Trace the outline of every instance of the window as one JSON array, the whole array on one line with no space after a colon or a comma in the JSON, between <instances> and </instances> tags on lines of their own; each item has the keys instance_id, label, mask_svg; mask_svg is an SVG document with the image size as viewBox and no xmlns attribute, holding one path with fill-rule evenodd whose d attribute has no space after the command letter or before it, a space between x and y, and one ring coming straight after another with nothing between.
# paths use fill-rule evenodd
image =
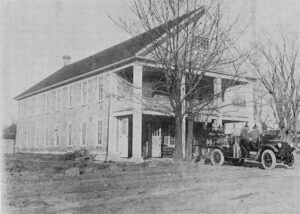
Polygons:
<instances>
[{"instance_id":1,"label":"window","mask_svg":"<svg viewBox=\"0 0 300 214\"><path fill-rule=\"evenodd\" d=\"M36 113L36 106L37 108L36 103L36 97L33 97L32 100L32 108L31 106L32 110L32 115L33 117Z\"/></svg>"},{"instance_id":2,"label":"window","mask_svg":"<svg viewBox=\"0 0 300 214\"><path fill-rule=\"evenodd\" d=\"M88 89L87 88L88 84L87 86L87 81L83 81L82 86L82 105L88 104L87 103L87 91Z\"/></svg>"},{"instance_id":3,"label":"window","mask_svg":"<svg viewBox=\"0 0 300 214\"><path fill-rule=\"evenodd\" d=\"M161 131L160 124L155 122L155 123L152 124L152 136L160 136L161 132L160 134Z\"/></svg>"},{"instance_id":4,"label":"window","mask_svg":"<svg viewBox=\"0 0 300 214\"><path fill-rule=\"evenodd\" d=\"M36 115L39 115L40 113L40 95L37 95L36 98Z\"/></svg>"},{"instance_id":5,"label":"window","mask_svg":"<svg viewBox=\"0 0 300 214\"><path fill-rule=\"evenodd\" d=\"M26 138L27 140L26 134L27 136L26 128L24 128L23 130L23 134L22 138L23 136L22 141L22 148L26 147Z\"/></svg>"},{"instance_id":6,"label":"window","mask_svg":"<svg viewBox=\"0 0 300 214\"><path fill-rule=\"evenodd\" d=\"M23 132L22 128L19 128L17 134L17 136L16 147L20 147L21 143L21 141L23 138Z\"/></svg>"},{"instance_id":7,"label":"window","mask_svg":"<svg viewBox=\"0 0 300 214\"><path fill-rule=\"evenodd\" d=\"M39 137L40 135L39 140L39 145L37 146L42 147L42 144L44 144L45 138L45 129L40 128L39 133Z\"/></svg>"},{"instance_id":8,"label":"window","mask_svg":"<svg viewBox=\"0 0 300 214\"><path fill-rule=\"evenodd\" d=\"M45 107L46 105L46 94L44 94L42 95L41 106L41 113L46 113Z\"/></svg>"},{"instance_id":9,"label":"window","mask_svg":"<svg viewBox=\"0 0 300 214\"><path fill-rule=\"evenodd\" d=\"M40 128L36 127L35 134L35 148L38 148L39 140L39 129Z\"/></svg>"},{"instance_id":10,"label":"window","mask_svg":"<svg viewBox=\"0 0 300 214\"><path fill-rule=\"evenodd\" d=\"M73 104L73 94L74 86L72 85L70 85L68 89L68 107L71 108Z\"/></svg>"},{"instance_id":11,"label":"window","mask_svg":"<svg viewBox=\"0 0 300 214\"><path fill-rule=\"evenodd\" d=\"M28 129L25 128L24 131L24 143L25 141L24 146L26 149L28 142Z\"/></svg>"},{"instance_id":12,"label":"window","mask_svg":"<svg viewBox=\"0 0 300 214\"><path fill-rule=\"evenodd\" d=\"M23 105L22 114L23 118L26 118L26 100L23 101Z\"/></svg>"},{"instance_id":13,"label":"window","mask_svg":"<svg viewBox=\"0 0 300 214\"><path fill-rule=\"evenodd\" d=\"M56 99L56 109L57 111L61 110L61 93L62 95L61 89L59 89L57 90Z\"/></svg>"},{"instance_id":14,"label":"window","mask_svg":"<svg viewBox=\"0 0 300 214\"><path fill-rule=\"evenodd\" d=\"M206 38L199 36L195 36L194 39L193 43L195 47L197 45L199 47L203 49L208 50L209 48L209 42L208 38Z\"/></svg>"},{"instance_id":15,"label":"window","mask_svg":"<svg viewBox=\"0 0 300 214\"><path fill-rule=\"evenodd\" d=\"M49 128L46 127L45 130L45 145L48 146L49 146L49 137L50 133L49 132Z\"/></svg>"},{"instance_id":16,"label":"window","mask_svg":"<svg viewBox=\"0 0 300 214\"><path fill-rule=\"evenodd\" d=\"M18 105L18 118L21 118L21 116L22 104L19 100Z\"/></svg>"},{"instance_id":17,"label":"window","mask_svg":"<svg viewBox=\"0 0 300 214\"><path fill-rule=\"evenodd\" d=\"M72 144L72 124L68 124L68 128L67 131L68 129L67 135L68 133L67 138L67 139L68 143L67 141L68 146L71 146Z\"/></svg>"},{"instance_id":18,"label":"window","mask_svg":"<svg viewBox=\"0 0 300 214\"><path fill-rule=\"evenodd\" d=\"M127 135L128 131L128 120L126 119L122 119L122 128L121 130L122 132L121 131L122 135Z\"/></svg>"},{"instance_id":19,"label":"window","mask_svg":"<svg viewBox=\"0 0 300 214\"><path fill-rule=\"evenodd\" d=\"M25 116L28 117L29 116L29 112L28 99L26 99L25 104Z\"/></svg>"},{"instance_id":20,"label":"window","mask_svg":"<svg viewBox=\"0 0 300 214\"><path fill-rule=\"evenodd\" d=\"M103 77L99 77L98 80L98 101L103 101Z\"/></svg>"},{"instance_id":21,"label":"window","mask_svg":"<svg viewBox=\"0 0 300 214\"><path fill-rule=\"evenodd\" d=\"M45 109L46 113L49 113L50 109L50 93L47 93L46 96L46 111Z\"/></svg>"},{"instance_id":22,"label":"window","mask_svg":"<svg viewBox=\"0 0 300 214\"><path fill-rule=\"evenodd\" d=\"M102 120L98 120L97 127L97 145L101 145L102 143Z\"/></svg>"},{"instance_id":23,"label":"window","mask_svg":"<svg viewBox=\"0 0 300 214\"><path fill-rule=\"evenodd\" d=\"M86 130L87 126L86 128L86 124L87 123L83 122L81 128L81 143L84 147L86 144Z\"/></svg>"},{"instance_id":24,"label":"window","mask_svg":"<svg viewBox=\"0 0 300 214\"><path fill-rule=\"evenodd\" d=\"M30 117L30 99L26 99L26 117Z\"/></svg>"},{"instance_id":25,"label":"window","mask_svg":"<svg viewBox=\"0 0 300 214\"><path fill-rule=\"evenodd\" d=\"M59 129L57 126L55 129L55 142L56 146L59 146L60 142L59 133Z\"/></svg>"},{"instance_id":26,"label":"window","mask_svg":"<svg viewBox=\"0 0 300 214\"><path fill-rule=\"evenodd\" d=\"M31 100L32 99L28 98L27 109L27 116L30 117L31 115Z\"/></svg>"},{"instance_id":27,"label":"window","mask_svg":"<svg viewBox=\"0 0 300 214\"><path fill-rule=\"evenodd\" d=\"M57 99L57 94L56 90L54 90L51 98L51 108L50 106L51 110L55 111L56 109L57 103L56 105Z\"/></svg>"},{"instance_id":28,"label":"window","mask_svg":"<svg viewBox=\"0 0 300 214\"><path fill-rule=\"evenodd\" d=\"M30 142L30 136L31 132L30 131L30 127L28 127L27 132L27 137L26 148L29 148Z\"/></svg>"},{"instance_id":29,"label":"window","mask_svg":"<svg viewBox=\"0 0 300 214\"><path fill-rule=\"evenodd\" d=\"M243 97L239 96L235 97L232 101L232 104L236 106L245 107L246 107L246 101Z\"/></svg>"},{"instance_id":30,"label":"window","mask_svg":"<svg viewBox=\"0 0 300 214\"><path fill-rule=\"evenodd\" d=\"M34 110L33 105L34 107L33 102L33 98L29 98L29 117L33 116L34 112L32 111Z\"/></svg>"}]
</instances>

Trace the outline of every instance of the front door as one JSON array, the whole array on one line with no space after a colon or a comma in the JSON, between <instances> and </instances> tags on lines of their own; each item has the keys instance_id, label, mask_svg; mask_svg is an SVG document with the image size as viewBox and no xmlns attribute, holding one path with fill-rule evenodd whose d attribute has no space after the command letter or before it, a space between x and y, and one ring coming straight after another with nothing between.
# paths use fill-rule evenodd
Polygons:
<instances>
[{"instance_id":1,"label":"front door","mask_svg":"<svg viewBox=\"0 0 300 214\"><path fill-rule=\"evenodd\" d=\"M151 130L152 132L151 136L152 140L152 157L161 157L161 143L162 139L161 134L161 126L160 122L155 122L153 123L152 124Z\"/></svg>"},{"instance_id":2,"label":"front door","mask_svg":"<svg viewBox=\"0 0 300 214\"><path fill-rule=\"evenodd\" d=\"M129 119L127 118L121 118L119 119L118 130L118 152L120 157L124 157L128 158L129 154L128 151L128 147L129 137L128 139L129 131Z\"/></svg>"}]
</instances>

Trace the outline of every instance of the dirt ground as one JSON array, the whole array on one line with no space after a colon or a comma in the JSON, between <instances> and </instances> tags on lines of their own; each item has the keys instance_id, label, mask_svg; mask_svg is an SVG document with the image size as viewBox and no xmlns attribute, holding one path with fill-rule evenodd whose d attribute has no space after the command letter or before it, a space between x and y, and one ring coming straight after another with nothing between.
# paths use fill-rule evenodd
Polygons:
<instances>
[{"instance_id":1,"label":"dirt ground","mask_svg":"<svg viewBox=\"0 0 300 214\"><path fill-rule=\"evenodd\" d=\"M7 188L2 197L2 213L106 213L227 213L300 213L300 155L297 155L298 168L292 169L287 169L279 165L275 170L267 171L260 168L257 164L249 163L242 167L238 167L228 164L221 167L214 167L210 165L185 163L175 163L170 160L149 160L141 164L127 163L99 163L77 164L72 161L61 161L58 156L50 155L17 154L5 156L6 175L2 177L2 187ZM78 166L83 174L73 177L66 175L65 171L74 166Z\"/></svg>"}]
</instances>

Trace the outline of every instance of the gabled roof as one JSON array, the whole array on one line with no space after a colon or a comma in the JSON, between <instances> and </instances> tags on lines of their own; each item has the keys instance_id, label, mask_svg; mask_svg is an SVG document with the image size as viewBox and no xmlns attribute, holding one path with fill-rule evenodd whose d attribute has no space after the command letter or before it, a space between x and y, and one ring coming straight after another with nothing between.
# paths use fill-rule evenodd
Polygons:
<instances>
[{"instance_id":1,"label":"gabled roof","mask_svg":"<svg viewBox=\"0 0 300 214\"><path fill-rule=\"evenodd\" d=\"M177 18L139 35L105 50L81 60L73 63L62 68L30 88L17 96L15 99L18 100L29 96L43 89L60 83L67 80L90 72L113 64L133 57L141 50L153 42L161 37L166 31L166 29L170 29L189 17L193 14L200 9L196 9Z\"/></svg>"}]
</instances>

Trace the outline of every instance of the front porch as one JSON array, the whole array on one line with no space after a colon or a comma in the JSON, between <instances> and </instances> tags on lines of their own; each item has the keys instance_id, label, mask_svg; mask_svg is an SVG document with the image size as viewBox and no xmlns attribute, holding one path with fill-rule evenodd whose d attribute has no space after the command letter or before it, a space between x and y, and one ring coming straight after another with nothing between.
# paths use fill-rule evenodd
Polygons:
<instances>
[{"instance_id":1,"label":"front porch","mask_svg":"<svg viewBox=\"0 0 300 214\"><path fill-rule=\"evenodd\" d=\"M151 158L172 157L175 145L175 123L169 99L161 93L165 88L152 87L155 83L162 79L162 75L158 68L146 66L141 63L136 63L117 71L112 74L112 80L111 113L109 129L109 136L108 150L111 155L123 158L128 158L140 160L143 158ZM250 120L251 110L247 101L243 101L247 98L243 96L242 84L238 82L234 89L224 92L223 96L217 98L213 105L217 105L224 106L221 111L216 112L208 111L203 113L205 118L196 118L195 123L194 134L195 138L201 139L201 134L203 127L215 121L219 125L225 128L231 128L234 123L241 124ZM225 76L211 75L205 77L202 81L198 92L192 99L200 101L213 94L217 94L221 92L227 83ZM238 102L236 101L238 96Z\"/></svg>"},{"instance_id":2,"label":"front porch","mask_svg":"<svg viewBox=\"0 0 300 214\"><path fill-rule=\"evenodd\" d=\"M124 158L136 160L140 159L157 158L172 158L175 147L175 120L173 116L146 114L141 114L141 121L134 121L135 114L131 114L113 117L116 121L116 130L115 128L116 141L115 150L110 152L116 154L116 158ZM211 116L205 121L196 117L193 131L194 133L194 139L196 144L202 144L206 142L207 130L211 130L213 127L216 120L217 122L217 117ZM236 126L236 132L239 132L240 128L244 123L245 121L225 120L221 122L226 134L232 130L232 126ZM133 125L138 122L142 126L135 126ZM141 136L138 141L137 136Z\"/></svg>"}]
</instances>

